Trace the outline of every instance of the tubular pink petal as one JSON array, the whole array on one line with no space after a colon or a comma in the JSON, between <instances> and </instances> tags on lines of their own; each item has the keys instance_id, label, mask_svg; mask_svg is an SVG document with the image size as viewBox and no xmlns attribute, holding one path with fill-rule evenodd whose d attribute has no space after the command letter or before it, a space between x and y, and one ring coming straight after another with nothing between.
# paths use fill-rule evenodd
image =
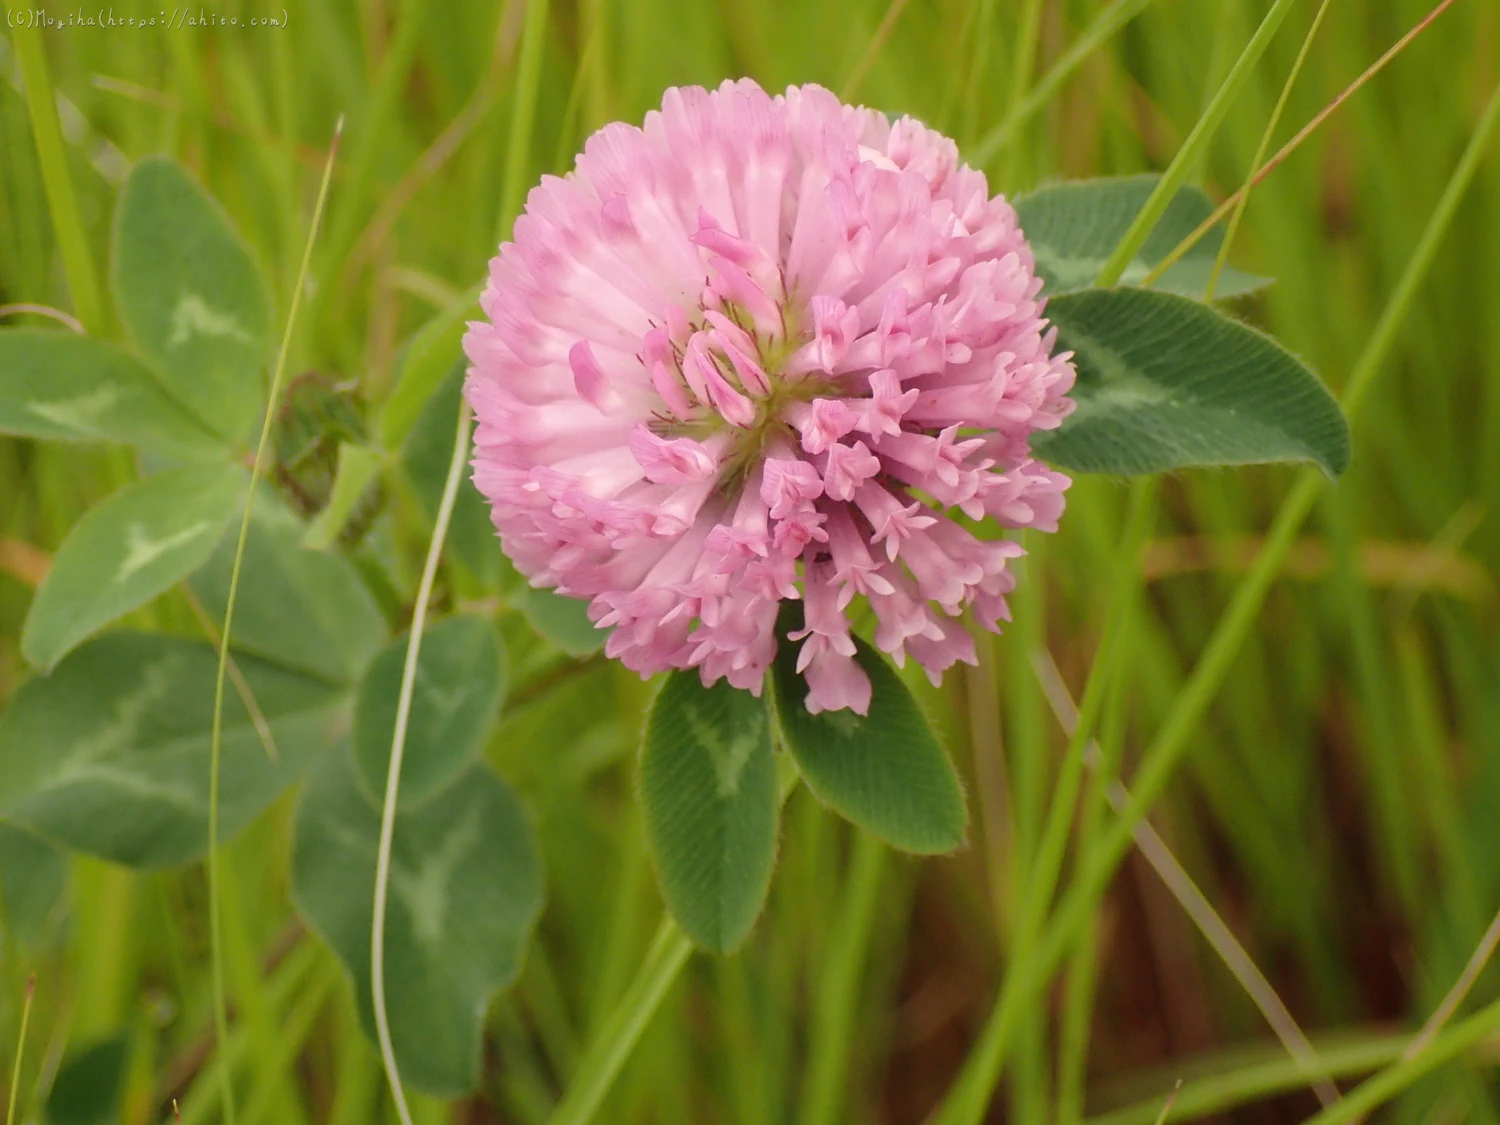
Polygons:
<instances>
[{"instance_id":1,"label":"tubular pink petal","mask_svg":"<svg viewBox=\"0 0 1500 1125\"><path fill-rule=\"evenodd\" d=\"M684 484L709 478L717 468L714 457L702 444L687 438L668 440L659 437L643 424L638 423L630 431L627 441L629 451L645 472L646 478L656 483L671 484Z\"/></svg>"}]
</instances>

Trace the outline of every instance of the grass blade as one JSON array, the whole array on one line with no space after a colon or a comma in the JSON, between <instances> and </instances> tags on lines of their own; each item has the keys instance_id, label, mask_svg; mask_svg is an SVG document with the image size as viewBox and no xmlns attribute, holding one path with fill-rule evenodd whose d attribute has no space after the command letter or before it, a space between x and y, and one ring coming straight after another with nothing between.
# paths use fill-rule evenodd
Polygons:
<instances>
[{"instance_id":1,"label":"grass blade","mask_svg":"<svg viewBox=\"0 0 1500 1125\"><path fill-rule=\"evenodd\" d=\"M979 1042L937 1120L943 1125L976 1125L1000 1076L1025 1005L1032 1001L1086 928L1100 898L1132 842L1134 830L1165 789L1196 730L1240 650L1296 536L1320 495L1326 479L1318 469L1305 470L1280 509L1253 567L1242 580L1162 728L1142 758L1130 800L1091 853L1082 859L1078 876L1055 913L1029 973L1010 972ZM1500 115L1500 91L1497 87L1351 376L1342 403L1351 416L1357 410L1384 360L1478 167Z\"/></svg>"},{"instance_id":2,"label":"grass blade","mask_svg":"<svg viewBox=\"0 0 1500 1125\"><path fill-rule=\"evenodd\" d=\"M1100 288L1113 286L1119 281L1179 189L1186 180L1194 164L1240 92L1292 6L1292 0L1276 0L1243 50L1221 86L1177 152L1152 193L1111 257L1102 268L1096 283Z\"/></svg>"},{"instance_id":3,"label":"grass blade","mask_svg":"<svg viewBox=\"0 0 1500 1125\"><path fill-rule=\"evenodd\" d=\"M1272 157L1254 171L1249 183L1225 200L1193 231L1155 266L1141 283L1144 287L1152 285L1186 254L1197 242L1240 205L1251 189L1263 180L1292 154L1306 140L1350 97L1372 79L1453 4L1455 0L1442 0L1435 7L1333 99Z\"/></svg>"},{"instance_id":4,"label":"grass blade","mask_svg":"<svg viewBox=\"0 0 1500 1125\"><path fill-rule=\"evenodd\" d=\"M571 1083L567 1094L550 1119L549 1125L587 1125L593 1118L643 1031L691 955L693 945L672 919L668 916L662 922L634 981L585 1054Z\"/></svg>"},{"instance_id":5,"label":"grass blade","mask_svg":"<svg viewBox=\"0 0 1500 1125\"><path fill-rule=\"evenodd\" d=\"M1136 846L1261 1012L1282 1045L1312 1081L1313 1090L1325 1107L1339 1101L1340 1093L1328 1077L1326 1067L1270 983L1151 824L1144 820L1135 831ZM1060 673L1049 652L1042 650L1035 655L1036 670L1055 715L1071 737L1078 727L1078 713ZM1129 803L1130 793L1117 779L1105 782L1107 800L1118 813ZM1096 770L1104 755L1097 743L1091 743L1086 761Z\"/></svg>"},{"instance_id":6,"label":"grass blade","mask_svg":"<svg viewBox=\"0 0 1500 1125\"><path fill-rule=\"evenodd\" d=\"M74 188L43 44L41 27L34 19L13 21L13 38L26 90L26 98L44 186L78 321L91 333L100 334L104 327L101 292Z\"/></svg>"}]
</instances>

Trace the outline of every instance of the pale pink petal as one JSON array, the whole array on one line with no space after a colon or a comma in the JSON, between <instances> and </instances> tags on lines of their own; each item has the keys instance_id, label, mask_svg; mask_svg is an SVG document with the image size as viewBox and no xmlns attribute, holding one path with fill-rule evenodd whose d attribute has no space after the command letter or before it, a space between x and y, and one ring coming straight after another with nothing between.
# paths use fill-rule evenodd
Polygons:
<instances>
[{"instance_id":1,"label":"pale pink petal","mask_svg":"<svg viewBox=\"0 0 1500 1125\"><path fill-rule=\"evenodd\" d=\"M1007 617L1015 543L978 537L947 513L1052 531L1070 481L1031 458L1031 437L1068 417L1074 370L1045 319L1041 284L1013 208L961 161L954 142L915 121L844 105L819 86L794 87L774 97L746 79L713 89L672 88L640 128L612 123L589 139L570 176L543 178L496 259L463 346L471 366L464 389L476 413L474 474L506 552L533 584L590 600L590 618L611 632L605 651L643 675L678 667L758 693L777 649L776 621L781 601L802 599L806 626L793 637L810 709L869 711L871 683L857 662L851 624L873 609L873 642L899 662L912 655L933 678L974 653L960 613L993 630Z\"/></svg>"}]
</instances>

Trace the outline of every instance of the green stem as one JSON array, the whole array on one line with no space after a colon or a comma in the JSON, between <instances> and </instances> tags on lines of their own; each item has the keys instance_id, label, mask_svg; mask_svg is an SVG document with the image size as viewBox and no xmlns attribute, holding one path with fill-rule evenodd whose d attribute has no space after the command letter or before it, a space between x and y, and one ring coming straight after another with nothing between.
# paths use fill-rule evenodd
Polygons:
<instances>
[{"instance_id":1,"label":"green stem","mask_svg":"<svg viewBox=\"0 0 1500 1125\"><path fill-rule=\"evenodd\" d=\"M1293 5L1293 0L1276 0L1234 65L1224 82L1179 149L1147 201L1102 269L1096 283L1100 288L1116 285L1187 178L1195 161L1215 132Z\"/></svg>"},{"instance_id":2,"label":"green stem","mask_svg":"<svg viewBox=\"0 0 1500 1125\"><path fill-rule=\"evenodd\" d=\"M598 1110L618 1074L693 951L691 943L669 914L661 923L634 981L591 1043L572 1078L566 1096L549 1120L549 1125L587 1125ZM779 802L783 808L800 781L800 773L788 753L777 754Z\"/></svg>"},{"instance_id":3,"label":"green stem","mask_svg":"<svg viewBox=\"0 0 1500 1125\"><path fill-rule=\"evenodd\" d=\"M984 1118L1005 1054L1018 1027L1018 982L1049 975L1056 964L1045 947L1039 954L1037 944L1060 872L1084 771L1084 755L1117 661L1123 655L1119 641L1128 617L1137 577L1140 550L1150 526L1155 488L1152 478L1143 477L1134 482L1121 553L1130 563L1119 568L1109 620L1086 685L1079 721L1070 739L1031 875L1027 879L1024 900L1000 1001L975 1051L937 1114L938 1125L976 1124Z\"/></svg>"},{"instance_id":4,"label":"green stem","mask_svg":"<svg viewBox=\"0 0 1500 1125\"><path fill-rule=\"evenodd\" d=\"M213 1058L187 1091L182 1100L180 1125L204 1125L215 1118L214 1109L220 1098L216 1091L222 1081L221 1073L247 1069L255 1054L255 1044L249 1030L243 1026L234 1028L228 1040L216 1042ZM265 1003L279 1021L284 1019L307 984L318 963L320 953L315 942L303 940L299 942L261 983Z\"/></svg>"},{"instance_id":5,"label":"green stem","mask_svg":"<svg viewBox=\"0 0 1500 1125\"><path fill-rule=\"evenodd\" d=\"M1135 829L1164 790L1197 727L1249 633L1265 597L1325 482L1321 471L1308 468L1298 480L1267 535L1260 552L1233 597L1158 736L1145 753L1134 781L1130 800L1095 847L1084 859L1078 876L1046 930L1041 947L1027 973L1010 972L975 1050L966 1064L939 1120L945 1125L977 1124L1001 1075L1010 1040L1023 1013L1088 926L1104 890L1131 843ZM1393 344L1399 327L1469 184L1500 115L1500 89L1496 89L1427 226L1355 368L1344 398L1345 409L1353 415Z\"/></svg>"},{"instance_id":6,"label":"green stem","mask_svg":"<svg viewBox=\"0 0 1500 1125\"><path fill-rule=\"evenodd\" d=\"M298 1058L303 1052L316 1025L316 1020L333 990L339 983L339 972L330 965L325 964L292 1009L283 1018L272 1061L275 1073L285 1075L292 1071ZM277 1102L286 1089L280 1082L267 1082L258 1086L248 1103L245 1116L248 1125L274 1120L280 1125L285 1125L286 1118L272 1115L279 1112Z\"/></svg>"},{"instance_id":7,"label":"green stem","mask_svg":"<svg viewBox=\"0 0 1500 1125\"><path fill-rule=\"evenodd\" d=\"M329 226L327 259L334 262L343 262L354 245L367 210L367 199L376 193L377 163L393 143L393 121L400 107L431 5L429 0L417 0L397 6L398 18L381 63L380 72L354 120L346 172L341 177L340 204L331 218Z\"/></svg>"},{"instance_id":8,"label":"green stem","mask_svg":"<svg viewBox=\"0 0 1500 1125\"><path fill-rule=\"evenodd\" d=\"M662 922L636 978L582 1059L565 1098L551 1117L550 1125L585 1125L593 1118L634 1047L693 952L691 942L671 918L666 916Z\"/></svg>"},{"instance_id":9,"label":"green stem","mask_svg":"<svg viewBox=\"0 0 1500 1125\"><path fill-rule=\"evenodd\" d=\"M1017 32L1012 63L1012 83L1007 108L1010 113L1022 102L1032 78L1040 37L1041 0L1024 0L1022 11Z\"/></svg>"},{"instance_id":10,"label":"green stem","mask_svg":"<svg viewBox=\"0 0 1500 1125\"><path fill-rule=\"evenodd\" d=\"M1307 1088L1307 1075L1293 1058L1281 1057L1252 1062L1243 1062L1243 1049L1233 1049L1220 1056L1201 1060L1192 1069L1204 1076L1185 1082L1173 1107L1171 1122L1184 1122L1226 1112L1255 1101ZM1348 1078L1370 1073L1397 1060L1408 1041L1405 1035L1379 1035L1340 1044L1320 1043L1317 1052L1331 1078ZM1152 1125L1159 1113L1164 1093L1158 1093L1124 1107L1089 1118L1085 1125ZM1281 1054L1280 1045L1271 1045L1266 1049Z\"/></svg>"},{"instance_id":11,"label":"green stem","mask_svg":"<svg viewBox=\"0 0 1500 1125\"><path fill-rule=\"evenodd\" d=\"M1500 913L1496 913L1458 978L1403 1053L1403 1059L1410 1059L1422 1053L1448 1022L1469 993L1500 943Z\"/></svg>"},{"instance_id":12,"label":"green stem","mask_svg":"<svg viewBox=\"0 0 1500 1125\"><path fill-rule=\"evenodd\" d=\"M219 864L219 796L221 773L223 711L234 611L251 521L257 482L263 472L293 332L310 268L311 254L324 211L343 124L341 117L331 143L268 396L268 401L252 469L231 573L219 646L211 734L208 809L208 884L211 967L214 1019L218 1044L228 1043L228 1021L224 982L222 919ZM223 1109L226 1125L235 1125L232 1070L227 1066L221 1068Z\"/></svg>"},{"instance_id":13,"label":"green stem","mask_svg":"<svg viewBox=\"0 0 1500 1125\"><path fill-rule=\"evenodd\" d=\"M1006 107L1007 117L1022 103L1033 78L1040 40L1042 0L1022 0L1011 63L1011 83ZM1008 182L1014 184L1029 178L1032 162L1030 152L1023 148L1011 152L1007 161L1006 176Z\"/></svg>"},{"instance_id":14,"label":"green stem","mask_svg":"<svg viewBox=\"0 0 1500 1125\"><path fill-rule=\"evenodd\" d=\"M1041 927L1059 876L1081 786L1086 750L1124 651L1121 642L1139 578L1139 557L1152 522L1156 490L1154 477L1138 477L1133 483L1119 556L1125 563L1119 567L1109 615L1098 653L1087 680L1079 715L1065 752L1063 768L1050 803L1051 807L1037 855L1035 870L1028 885L1025 933L1029 944Z\"/></svg>"},{"instance_id":15,"label":"green stem","mask_svg":"<svg viewBox=\"0 0 1500 1125\"><path fill-rule=\"evenodd\" d=\"M1076 1125L1083 1117L1087 1062L1097 975L1096 920L1091 919L1088 930L1077 944L1066 972L1062 1017L1058 1038L1057 1095L1055 1118L1059 1125ZM1099 759L1091 777L1080 819L1077 847L1078 854L1088 854L1104 824L1107 787L1117 780L1123 746L1124 706L1126 678L1122 661L1118 661L1107 689L1100 722ZM1118 643L1122 652L1131 650L1139 586L1129 591L1130 602L1120 608L1123 616Z\"/></svg>"},{"instance_id":16,"label":"green stem","mask_svg":"<svg viewBox=\"0 0 1500 1125\"><path fill-rule=\"evenodd\" d=\"M832 1125L848 1118L841 1110L857 1013L859 979L866 963L879 892L889 856L889 848L877 838L860 830L855 835L851 868L838 914L838 923L827 951L815 1008L807 1075L798 1121L802 1125Z\"/></svg>"},{"instance_id":17,"label":"green stem","mask_svg":"<svg viewBox=\"0 0 1500 1125\"><path fill-rule=\"evenodd\" d=\"M74 305L74 314L88 332L99 335L104 329L101 293L76 197L39 26L18 20L12 34L25 87L26 99L45 190Z\"/></svg>"}]
</instances>

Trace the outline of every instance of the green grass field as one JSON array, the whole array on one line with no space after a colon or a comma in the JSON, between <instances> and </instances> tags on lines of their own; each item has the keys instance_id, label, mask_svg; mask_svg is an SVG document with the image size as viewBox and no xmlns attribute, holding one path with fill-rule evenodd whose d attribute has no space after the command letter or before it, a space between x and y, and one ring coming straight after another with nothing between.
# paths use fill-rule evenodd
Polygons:
<instances>
[{"instance_id":1,"label":"green grass field","mask_svg":"<svg viewBox=\"0 0 1500 1125\"><path fill-rule=\"evenodd\" d=\"M1308 494L1297 469L1184 472L1161 480L1101 738L1131 785L1289 494L1312 503L1203 716L1185 728L1182 762L1150 809L1150 822L1186 874L1171 885L1133 848L1097 905L1081 898L1080 941L1041 988L1023 989L1003 1080L986 1121L1152 1123L1181 1078L1171 1120L1300 1121L1317 1113L1316 1071L1347 1093L1396 1060L1466 967L1500 902L1500 144L1491 144L1420 276L1407 269L1500 78L1500 4L1458 0L1253 191L1229 257L1276 284L1231 307L1305 358L1336 393L1361 369L1374 381L1353 423L1354 459L1344 478ZM287 372L301 391L336 390L350 418L314 417L308 443L335 424L371 428L419 341L462 307L538 175L566 171L586 135L611 119L638 122L667 86L749 75L771 90L806 81L948 131L1007 195L1058 179L1160 170L1171 160L1270 6L1267 0L843 0L815 5L782 0L506 0L505 4L300 0L282 27L10 30L0 42L0 305L49 305L118 340L122 327L105 294L115 196L132 161L172 154L225 206L272 283L277 332L286 317L334 121L348 119ZM638 1041L596 1121L918 1125L943 1099L980 1037L1015 954L1067 736L1035 671L1049 653L1073 698L1081 696L1111 605L1132 489L1125 481L1079 478L1058 536L1032 536L1011 624L977 671L913 685L958 763L971 801L969 845L951 858L902 857L827 814L804 787L789 798L770 906L741 953L693 957ZM115 1121L220 1120L218 1066L232 1062L240 1125L396 1121L375 1048L359 1030L352 990L333 954L297 920L288 888L293 790L222 850L221 871L230 1040L215 1049L205 866L137 871L11 839L0 867L0 1089L9 1090L28 978L35 977L14 1121ZM547 1122L641 964L662 913L634 795L634 759L650 687L603 657L565 658L532 633L471 501L461 503L434 606L493 612L510 648L508 703L485 754L517 791L539 834L548 898L518 981L488 1008L481 1089L455 1102L412 1096L418 1122ZM141 469L124 449L0 438L0 708L32 676L18 643L35 585L74 520ZM1408 1125L1500 1122L1500 1013L1491 969L1480 974L1415 1078L1398 1071L1378 1118ZM1434 0L1331 0L1272 143L1280 145L1431 10ZM1216 202L1239 189L1318 6L1297 2L1192 170ZM401 459L388 460L357 553L393 626L407 622L429 532L426 510ZM1208 903L1311 1044L1299 1064L1201 926ZM315 509L328 495L327 442L288 466L295 434L280 441L282 491ZM43 47L61 121L62 160L37 143L33 114L54 102L20 77L26 44ZM1113 824L1098 783L1089 780L1058 902L1080 883L1078 857ZM1038 86L1105 9L1139 11L1056 83ZM180 588L127 618L137 628L203 635ZM68 1116L67 1102L119 1067L119 1101ZM60 208L44 179L65 163L75 202ZM283 14L223 0L220 17ZM1350 1101L1325 1120L1358 1120Z\"/></svg>"}]
</instances>

